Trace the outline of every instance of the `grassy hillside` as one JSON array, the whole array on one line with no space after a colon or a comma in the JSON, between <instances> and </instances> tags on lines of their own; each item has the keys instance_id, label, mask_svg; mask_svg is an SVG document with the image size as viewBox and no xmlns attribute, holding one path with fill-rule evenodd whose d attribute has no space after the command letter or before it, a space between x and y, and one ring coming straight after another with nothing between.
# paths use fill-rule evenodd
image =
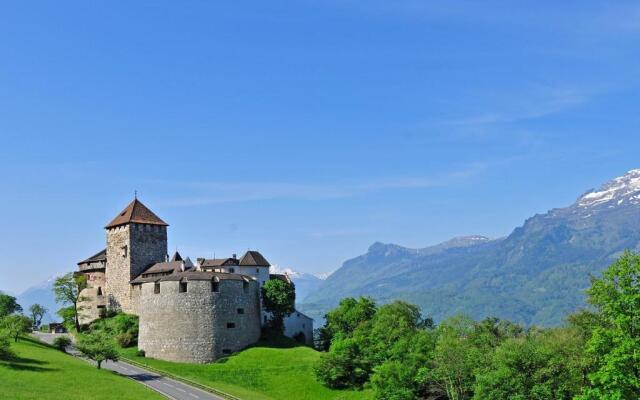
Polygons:
<instances>
[{"instance_id":1,"label":"grassy hillside","mask_svg":"<svg viewBox=\"0 0 640 400\"><path fill-rule=\"evenodd\" d=\"M163 361L135 356L136 348L124 349L123 355L138 362L224 391L244 399L261 400L349 400L372 399L372 394L368 391L338 391L325 388L315 380L312 367L320 357L320 353L310 348L301 346L293 347L270 347L259 344L214 364L196 365Z\"/></svg>"},{"instance_id":2,"label":"grassy hillside","mask_svg":"<svg viewBox=\"0 0 640 400\"><path fill-rule=\"evenodd\" d=\"M16 343L12 343L11 347L17 356L11 360L0 360L0 386L2 390L0 398L16 400L47 399L84 400L88 399L101 400L120 399L153 400L165 398L155 392L127 378L121 377L112 372L104 370L99 370L85 362L60 352L29 338L25 338Z\"/></svg>"}]
</instances>

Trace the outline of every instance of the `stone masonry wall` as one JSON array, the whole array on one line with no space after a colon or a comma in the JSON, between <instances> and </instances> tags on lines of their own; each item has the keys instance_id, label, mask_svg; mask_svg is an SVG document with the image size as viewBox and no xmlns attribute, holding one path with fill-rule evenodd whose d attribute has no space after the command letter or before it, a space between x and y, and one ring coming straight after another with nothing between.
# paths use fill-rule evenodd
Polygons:
<instances>
[{"instance_id":1,"label":"stone masonry wall","mask_svg":"<svg viewBox=\"0 0 640 400\"><path fill-rule=\"evenodd\" d=\"M130 261L130 224L108 229L106 234L107 238L106 256L107 260L105 274L105 293L107 297L107 304L110 309L124 309L128 308L129 291Z\"/></svg>"},{"instance_id":2,"label":"stone masonry wall","mask_svg":"<svg viewBox=\"0 0 640 400\"><path fill-rule=\"evenodd\" d=\"M112 309L121 310L128 313L137 313L137 302L132 299L130 281L137 276L150 265L157 262L165 261L167 252L167 232L164 226L137 224L129 224L107 229L107 252L106 283L105 287L108 298L108 307Z\"/></svg>"},{"instance_id":3,"label":"stone masonry wall","mask_svg":"<svg viewBox=\"0 0 640 400\"><path fill-rule=\"evenodd\" d=\"M148 357L179 362L200 363L211 362L221 357L241 349L259 340L260 334L260 313L257 282L251 280L244 289L242 280L222 279L219 284L219 292L211 292L211 282L206 280L196 280L187 282L187 293L179 293L179 281L160 281L160 294L154 294L154 283L143 283L140 298L140 316L139 349L144 350ZM233 323L236 327L228 327L228 323ZM243 309L243 314L238 314L238 309Z\"/></svg>"}]
</instances>

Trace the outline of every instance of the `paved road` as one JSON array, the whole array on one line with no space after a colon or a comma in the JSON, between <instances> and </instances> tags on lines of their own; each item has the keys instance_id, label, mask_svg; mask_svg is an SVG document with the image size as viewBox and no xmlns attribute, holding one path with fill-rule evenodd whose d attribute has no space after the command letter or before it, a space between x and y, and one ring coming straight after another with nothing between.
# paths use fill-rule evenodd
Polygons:
<instances>
[{"instance_id":1,"label":"paved road","mask_svg":"<svg viewBox=\"0 0 640 400\"><path fill-rule=\"evenodd\" d=\"M116 362L108 361L102 363L102 368L114 371L121 375L128 377L156 391L173 400L225 400L222 398L188 385L157 374L132 365L122 361ZM34 334L42 341L51 344L56 337L60 336L60 334L38 333ZM69 349L69 352L75 355L80 355L73 349Z\"/></svg>"}]
</instances>

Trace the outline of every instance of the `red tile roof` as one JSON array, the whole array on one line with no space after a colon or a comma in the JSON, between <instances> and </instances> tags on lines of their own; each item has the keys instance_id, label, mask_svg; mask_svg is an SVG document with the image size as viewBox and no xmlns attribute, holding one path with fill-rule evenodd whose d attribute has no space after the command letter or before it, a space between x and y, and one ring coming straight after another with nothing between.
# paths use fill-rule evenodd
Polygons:
<instances>
[{"instance_id":1,"label":"red tile roof","mask_svg":"<svg viewBox=\"0 0 640 400\"><path fill-rule=\"evenodd\" d=\"M154 225L169 226L167 224L136 198L117 216L104 228L111 228L131 223L147 224Z\"/></svg>"}]
</instances>

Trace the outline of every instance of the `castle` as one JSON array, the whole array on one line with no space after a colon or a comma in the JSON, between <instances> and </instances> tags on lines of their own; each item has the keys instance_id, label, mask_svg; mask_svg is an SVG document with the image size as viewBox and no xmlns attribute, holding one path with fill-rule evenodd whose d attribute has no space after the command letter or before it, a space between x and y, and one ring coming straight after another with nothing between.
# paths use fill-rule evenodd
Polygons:
<instances>
[{"instance_id":1,"label":"castle","mask_svg":"<svg viewBox=\"0 0 640 400\"><path fill-rule=\"evenodd\" d=\"M176 252L169 260L167 245L167 224L136 198L106 226L106 248L89 258L78 263L78 273L87 277L87 288L81 292L78 304L80 323L87 324L105 315L108 309L138 315L140 324L138 346L149 357L173 361L201 363L210 362L239 350L259 340L262 326L269 321L269 314L262 309L261 288L268 279L280 279L293 284L287 275L269 274L270 264L258 251L247 251L240 259L235 256L222 259L198 258L195 263ZM295 310L285 321L285 335L311 344L314 320Z\"/></svg>"}]
</instances>

